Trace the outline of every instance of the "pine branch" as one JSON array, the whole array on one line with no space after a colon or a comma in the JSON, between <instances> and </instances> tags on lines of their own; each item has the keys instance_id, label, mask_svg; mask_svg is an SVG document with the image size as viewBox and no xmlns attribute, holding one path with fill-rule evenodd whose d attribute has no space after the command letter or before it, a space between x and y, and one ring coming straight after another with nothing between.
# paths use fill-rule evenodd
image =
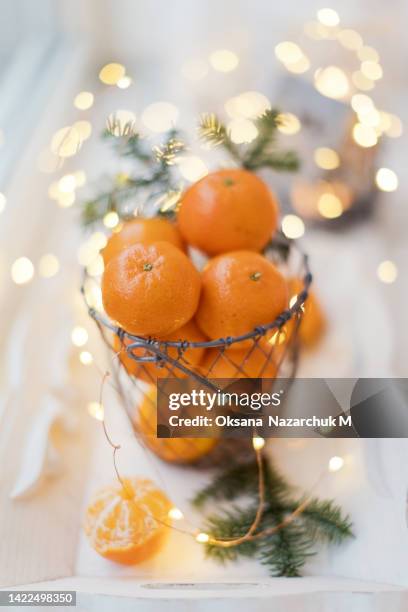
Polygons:
<instances>
[{"instance_id":1,"label":"pine branch","mask_svg":"<svg viewBox=\"0 0 408 612\"><path fill-rule=\"evenodd\" d=\"M259 556L262 564L267 565L272 576L298 577L301 576L301 570L308 558L314 555L313 546L313 541L305 529L295 523L291 523L268 538L261 540ZM284 517L281 515L277 515L278 522Z\"/></svg>"},{"instance_id":2,"label":"pine branch","mask_svg":"<svg viewBox=\"0 0 408 612\"><path fill-rule=\"evenodd\" d=\"M216 537L222 539L228 539L240 537L248 531L254 519L256 509L251 507L242 509L238 507L234 506L218 515L210 516L206 522L206 530ZM220 562L224 563L227 561L235 560L240 556L252 556L258 551L258 543L255 541L247 541L235 547L229 548L223 548L209 544L206 547L206 555Z\"/></svg>"},{"instance_id":3,"label":"pine branch","mask_svg":"<svg viewBox=\"0 0 408 612\"><path fill-rule=\"evenodd\" d=\"M220 121L216 115L212 113L209 113L201 115L198 130L198 134L200 139L208 144L209 146L214 148L219 146L223 146L231 156L234 159L240 163L242 163L242 159L239 148L233 143L224 124Z\"/></svg>"},{"instance_id":4,"label":"pine branch","mask_svg":"<svg viewBox=\"0 0 408 612\"><path fill-rule=\"evenodd\" d=\"M333 500L320 500L314 497L307 505L301 515L302 521L310 534L312 540L324 540L330 543L336 544L341 543L345 538L353 537L352 524L349 515L343 517L341 508L335 504ZM293 503L286 504L285 508L287 512L293 512L297 506Z\"/></svg>"}]
</instances>

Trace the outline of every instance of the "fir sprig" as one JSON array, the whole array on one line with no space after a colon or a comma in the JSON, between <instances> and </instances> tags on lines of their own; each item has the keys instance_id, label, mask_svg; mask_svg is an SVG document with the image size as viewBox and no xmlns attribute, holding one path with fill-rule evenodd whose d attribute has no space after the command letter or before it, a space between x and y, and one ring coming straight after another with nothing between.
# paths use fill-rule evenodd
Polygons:
<instances>
[{"instance_id":1,"label":"fir sprig","mask_svg":"<svg viewBox=\"0 0 408 612\"><path fill-rule=\"evenodd\" d=\"M293 521L283 523L305 500L294 499L291 487L273 466L271 462L263 458L263 464L265 479L265 503L261 522L255 535L261 535L231 548L224 548L210 543L206 545L207 555L221 562L233 561L242 556L256 557L269 568L271 574L275 576L300 576L303 567L308 558L316 553L316 545L320 542L339 544L352 536L352 526L348 516L344 516L340 508L331 500L310 499ZM237 501L239 497L258 497L258 474L256 461L234 466L216 475L213 481L198 493L192 501L196 506L201 507L210 500ZM231 507L207 518L205 529L212 538L225 539L237 538L247 533L255 517L257 505L252 501L243 505L236 504ZM262 532L283 524L275 533L262 536Z\"/></svg>"},{"instance_id":2,"label":"fir sprig","mask_svg":"<svg viewBox=\"0 0 408 612\"><path fill-rule=\"evenodd\" d=\"M266 111L254 121L258 134L255 139L248 145L237 145L231 139L228 129L218 118L215 114L205 114L201 116L198 130L199 138L210 146L223 146L235 161L244 168L253 171L267 167L279 171L296 171L300 165L296 152L290 151L279 152L276 147L277 129L281 121L281 115L277 109L271 109Z\"/></svg>"}]
</instances>

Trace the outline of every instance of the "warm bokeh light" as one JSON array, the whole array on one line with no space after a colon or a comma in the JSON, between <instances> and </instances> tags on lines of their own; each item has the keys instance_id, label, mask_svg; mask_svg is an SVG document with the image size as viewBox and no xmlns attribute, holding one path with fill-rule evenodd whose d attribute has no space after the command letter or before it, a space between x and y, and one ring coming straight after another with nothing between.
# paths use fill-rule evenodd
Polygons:
<instances>
[{"instance_id":1,"label":"warm bokeh light","mask_svg":"<svg viewBox=\"0 0 408 612\"><path fill-rule=\"evenodd\" d=\"M83 141L87 140L91 135L92 131L92 126L90 122L85 120L80 120L82 121L78 121L73 124L73 128L79 133L80 140Z\"/></svg>"},{"instance_id":2,"label":"warm bokeh light","mask_svg":"<svg viewBox=\"0 0 408 612\"><path fill-rule=\"evenodd\" d=\"M389 122L390 122L389 127L385 130L387 135L388 136L394 138L400 137L401 136L403 132L403 128L402 123L398 116L397 116L393 114L388 114Z\"/></svg>"},{"instance_id":3,"label":"warm bokeh light","mask_svg":"<svg viewBox=\"0 0 408 612\"><path fill-rule=\"evenodd\" d=\"M73 344L78 347L82 347L83 346L87 343L88 339L88 333L85 328L84 328L80 326L75 326L72 331L71 334L71 339Z\"/></svg>"},{"instance_id":4,"label":"warm bokeh light","mask_svg":"<svg viewBox=\"0 0 408 612\"><path fill-rule=\"evenodd\" d=\"M190 59L185 62L182 66L181 71L183 77L189 80L194 81L198 81L203 79L208 73L209 67L206 61L199 59Z\"/></svg>"},{"instance_id":5,"label":"warm bokeh light","mask_svg":"<svg viewBox=\"0 0 408 612\"><path fill-rule=\"evenodd\" d=\"M149 105L143 112L141 118L144 125L153 132L158 133L167 131L175 126L179 116L179 112L176 106L167 102L157 102Z\"/></svg>"},{"instance_id":6,"label":"warm bokeh light","mask_svg":"<svg viewBox=\"0 0 408 612\"><path fill-rule=\"evenodd\" d=\"M94 96L91 92L87 91L83 91L76 95L74 99L74 105L77 109L82 110L86 110L92 107L92 106L94 102Z\"/></svg>"},{"instance_id":7,"label":"warm bokeh light","mask_svg":"<svg viewBox=\"0 0 408 612\"><path fill-rule=\"evenodd\" d=\"M57 199L58 205L62 208L67 208L71 206L72 206L75 201L75 195L74 191L69 193L59 193L56 199Z\"/></svg>"},{"instance_id":8,"label":"warm bokeh light","mask_svg":"<svg viewBox=\"0 0 408 612\"><path fill-rule=\"evenodd\" d=\"M367 148L377 145L378 140L376 132L372 127L358 123L353 126L353 138L356 143L362 147Z\"/></svg>"},{"instance_id":9,"label":"warm bokeh light","mask_svg":"<svg viewBox=\"0 0 408 612\"><path fill-rule=\"evenodd\" d=\"M265 445L265 440L261 437L257 437L259 436L252 438L252 442L254 450L261 450Z\"/></svg>"},{"instance_id":10,"label":"warm bokeh light","mask_svg":"<svg viewBox=\"0 0 408 612\"><path fill-rule=\"evenodd\" d=\"M396 265L393 261L389 260L385 260L380 263L377 269L377 273L379 280L386 284L390 284L394 282L397 278L398 274L398 270Z\"/></svg>"},{"instance_id":11,"label":"warm bokeh light","mask_svg":"<svg viewBox=\"0 0 408 612\"><path fill-rule=\"evenodd\" d=\"M99 73L99 78L104 84L109 85L116 85L119 80L125 77L126 70L124 66L118 63L109 63L102 68Z\"/></svg>"},{"instance_id":12,"label":"warm bokeh light","mask_svg":"<svg viewBox=\"0 0 408 612\"><path fill-rule=\"evenodd\" d=\"M227 113L232 119L253 119L262 115L267 110L271 108L271 104L268 98L260 92L254 91L248 91L227 100L224 106Z\"/></svg>"},{"instance_id":13,"label":"warm bokeh light","mask_svg":"<svg viewBox=\"0 0 408 612\"><path fill-rule=\"evenodd\" d=\"M76 181L75 176L71 174L67 174L62 177L58 182L58 188L60 192L65 193L70 193L74 191L76 187Z\"/></svg>"},{"instance_id":14,"label":"warm bokeh light","mask_svg":"<svg viewBox=\"0 0 408 612\"><path fill-rule=\"evenodd\" d=\"M173 520L181 520L185 517L184 516L182 512L179 508L175 507L174 507L170 509L168 513L169 518Z\"/></svg>"},{"instance_id":15,"label":"warm bokeh light","mask_svg":"<svg viewBox=\"0 0 408 612\"><path fill-rule=\"evenodd\" d=\"M228 125L228 130L230 137L233 142L237 144L244 143L249 143L255 139L258 134L258 130L252 121L248 119L235 119L230 121Z\"/></svg>"},{"instance_id":16,"label":"warm bokeh light","mask_svg":"<svg viewBox=\"0 0 408 612\"><path fill-rule=\"evenodd\" d=\"M118 137L125 135L127 131L132 128L136 120L136 116L134 112L124 109L118 109L112 113L108 117L107 125L108 124L110 133L115 136Z\"/></svg>"},{"instance_id":17,"label":"warm bokeh light","mask_svg":"<svg viewBox=\"0 0 408 612\"><path fill-rule=\"evenodd\" d=\"M373 61L363 61L360 69L363 75L367 78L374 81L381 79L383 75L383 71L380 65Z\"/></svg>"},{"instance_id":18,"label":"warm bokeh light","mask_svg":"<svg viewBox=\"0 0 408 612\"><path fill-rule=\"evenodd\" d=\"M332 472L336 472L340 470L344 465L344 460L342 457L338 456L334 456L329 460L328 467L329 471Z\"/></svg>"},{"instance_id":19,"label":"warm bokeh light","mask_svg":"<svg viewBox=\"0 0 408 612\"><path fill-rule=\"evenodd\" d=\"M315 75L315 85L317 90L324 96L335 99L340 99L346 96L349 91L349 81L344 71L340 68L336 66L328 66L317 71Z\"/></svg>"},{"instance_id":20,"label":"warm bokeh light","mask_svg":"<svg viewBox=\"0 0 408 612\"><path fill-rule=\"evenodd\" d=\"M297 116L292 113L281 113L278 117L278 130L282 133L288 135L293 135L299 132L301 128L301 123Z\"/></svg>"},{"instance_id":21,"label":"warm bokeh light","mask_svg":"<svg viewBox=\"0 0 408 612\"><path fill-rule=\"evenodd\" d=\"M275 46L275 55L282 63L287 64L294 64L301 60L304 54L301 49L296 43L289 41L284 41Z\"/></svg>"},{"instance_id":22,"label":"warm bokeh light","mask_svg":"<svg viewBox=\"0 0 408 612\"><path fill-rule=\"evenodd\" d=\"M79 358L80 362L84 365L88 365L92 364L93 360L93 358L92 354L88 351L81 351Z\"/></svg>"},{"instance_id":23,"label":"warm bokeh light","mask_svg":"<svg viewBox=\"0 0 408 612\"><path fill-rule=\"evenodd\" d=\"M327 170L332 170L337 168L340 164L340 159L338 153L334 150L330 148L326 147L320 147L315 150L314 155L314 161L318 167Z\"/></svg>"},{"instance_id":24,"label":"warm bokeh light","mask_svg":"<svg viewBox=\"0 0 408 612\"><path fill-rule=\"evenodd\" d=\"M360 49L363 45L363 40L359 33L354 30L350 29L345 29L338 32L337 37L341 45L350 50L356 50Z\"/></svg>"},{"instance_id":25,"label":"warm bokeh light","mask_svg":"<svg viewBox=\"0 0 408 612\"><path fill-rule=\"evenodd\" d=\"M283 217L282 222L282 230L286 237L290 239L295 239L299 238L304 235L305 229L304 223L301 218L296 215L288 214Z\"/></svg>"},{"instance_id":26,"label":"warm bokeh light","mask_svg":"<svg viewBox=\"0 0 408 612\"><path fill-rule=\"evenodd\" d=\"M398 187L398 178L395 172L388 168L380 168L376 174L376 183L379 189L386 192L390 192L395 191Z\"/></svg>"},{"instance_id":27,"label":"warm bokeh light","mask_svg":"<svg viewBox=\"0 0 408 612\"><path fill-rule=\"evenodd\" d=\"M7 203L6 197L1 191L0 193L0 214L3 212L6 206L6 201Z\"/></svg>"},{"instance_id":28,"label":"warm bokeh light","mask_svg":"<svg viewBox=\"0 0 408 612\"><path fill-rule=\"evenodd\" d=\"M220 72L228 72L232 71L237 68L239 63L239 59L237 55L232 51L225 49L221 49L213 52L210 56L209 60L212 67L216 70Z\"/></svg>"},{"instance_id":29,"label":"warm bokeh light","mask_svg":"<svg viewBox=\"0 0 408 612\"><path fill-rule=\"evenodd\" d=\"M89 415L97 420L102 422L104 419L104 408L102 404L98 402L94 401L88 403L87 408Z\"/></svg>"},{"instance_id":30,"label":"warm bokeh light","mask_svg":"<svg viewBox=\"0 0 408 612\"><path fill-rule=\"evenodd\" d=\"M308 71L311 65L309 59L304 55L303 55L300 60L294 63L285 64L286 69L291 72L295 74L302 74Z\"/></svg>"},{"instance_id":31,"label":"warm bokeh light","mask_svg":"<svg viewBox=\"0 0 408 612\"><path fill-rule=\"evenodd\" d=\"M177 159L177 165L181 174L185 179L189 181L194 182L198 180L204 176L208 174L208 169L206 165L202 159L197 156L190 155L192 156L182 156Z\"/></svg>"},{"instance_id":32,"label":"warm bokeh light","mask_svg":"<svg viewBox=\"0 0 408 612\"><path fill-rule=\"evenodd\" d=\"M39 261L38 268L40 276L46 278L50 278L54 276L58 273L60 267L58 258L54 255L50 253L51 254L46 254L41 257Z\"/></svg>"},{"instance_id":33,"label":"warm bokeh light","mask_svg":"<svg viewBox=\"0 0 408 612\"><path fill-rule=\"evenodd\" d=\"M324 8L317 11L317 18L319 22L326 26L330 27L334 27L340 24L340 19L338 13L334 10L330 8Z\"/></svg>"},{"instance_id":34,"label":"warm bokeh light","mask_svg":"<svg viewBox=\"0 0 408 612\"><path fill-rule=\"evenodd\" d=\"M200 543L206 543L210 540L209 535L203 532L201 532L196 535L196 541Z\"/></svg>"},{"instance_id":35,"label":"warm bokeh light","mask_svg":"<svg viewBox=\"0 0 408 612\"><path fill-rule=\"evenodd\" d=\"M358 50L357 55L360 61L367 61L378 62L379 60L379 55L377 51L372 47L368 46L363 46Z\"/></svg>"},{"instance_id":36,"label":"warm bokeh light","mask_svg":"<svg viewBox=\"0 0 408 612\"><path fill-rule=\"evenodd\" d=\"M51 151L56 155L63 158L70 157L76 154L81 147L83 139L78 129L74 126L67 126L58 130L53 136L51 142Z\"/></svg>"},{"instance_id":37,"label":"warm bokeh light","mask_svg":"<svg viewBox=\"0 0 408 612\"><path fill-rule=\"evenodd\" d=\"M352 73L352 81L356 88L365 91L370 91L375 87L375 83L360 71L356 71Z\"/></svg>"},{"instance_id":38,"label":"warm bokeh light","mask_svg":"<svg viewBox=\"0 0 408 612\"><path fill-rule=\"evenodd\" d=\"M332 193L324 193L319 197L318 204L318 210L320 214L324 217L328 219L332 219L337 218L342 214L343 210L343 206L341 200L337 196Z\"/></svg>"},{"instance_id":39,"label":"warm bokeh light","mask_svg":"<svg viewBox=\"0 0 408 612\"><path fill-rule=\"evenodd\" d=\"M24 256L15 260L11 267L11 278L16 284L20 285L30 282L34 275L34 267L30 259Z\"/></svg>"},{"instance_id":40,"label":"warm bokeh light","mask_svg":"<svg viewBox=\"0 0 408 612\"><path fill-rule=\"evenodd\" d=\"M102 275L104 271L104 263L103 258L101 255L97 255L87 266L87 273L92 277L97 277Z\"/></svg>"},{"instance_id":41,"label":"warm bokeh light","mask_svg":"<svg viewBox=\"0 0 408 612\"><path fill-rule=\"evenodd\" d=\"M114 211L109 211L111 212L106 213L104 217L103 218L103 223L107 228L112 229L117 226L119 222L119 218L118 214Z\"/></svg>"},{"instance_id":42,"label":"warm bokeh light","mask_svg":"<svg viewBox=\"0 0 408 612\"><path fill-rule=\"evenodd\" d=\"M124 76L124 77L119 79L116 84L118 88L122 89L126 89L129 88L132 82L131 78L128 76Z\"/></svg>"},{"instance_id":43,"label":"warm bokeh light","mask_svg":"<svg viewBox=\"0 0 408 612\"><path fill-rule=\"evenodd\" d=\"M374 107L374 103L372 99L368 96L364 94L354 94L351 99L351 105L354 111L359 114L363 114L371 111Z\"/></svg>"}]
</instances>

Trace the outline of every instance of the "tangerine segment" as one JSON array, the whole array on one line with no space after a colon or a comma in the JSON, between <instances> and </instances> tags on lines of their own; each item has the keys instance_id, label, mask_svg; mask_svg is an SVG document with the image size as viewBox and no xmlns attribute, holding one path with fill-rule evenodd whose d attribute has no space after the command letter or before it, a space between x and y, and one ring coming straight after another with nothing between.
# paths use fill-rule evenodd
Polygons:
<instances>
[{"instance_id":1,"label":"tangerine segment","mask_svg":"<svg viewBox=\"0 0 408 612\"><path fill-rule=\"evenodd\" d=\"M102 280L102 297L106 313L128 332L137 335L159 337L169 334L181 327L192 318L197 308L200 292L200 275L186 255L169 243L163 242L142 243L131 246L111 259L105 269Z\"/></svg>"},{"instance_id":2,"label":"tangerine segment","mask_svg":"<svg viewBox=\"0 0 408 612\"><path fill-rule=\"evenodd\" d=\"M202 290L200 303L196 317L196 321L205 334L211 339L217 339L242 335L252 331L255 327L271 322L288 307L288 288L284 278L276 267L262 255L249 251L237 251L213 258L204 270L202 276ZM245 341L232 345L230 349L241 349L252 345L252 340Z\"/></svg>"},{"instance_id":3,"label":"tangerine segment","mask_svg":"<svg viewBox=\"0 0 408 612\"><path fill-rule=\"evenodd\" d=\"M147 382L153 383L157 378L175 377L175 378L187 376L184 372L171 364L166 362L161 366L154 362L138 362L130 357L126 351L126 346L132 342L125 337L122 344L118 336L115 334L113 340L114 350L118 353L121 361L128 373ZM159 341L181 341L202 342L207 339L192 319L179 329L166 336L161 337ZM200 363L205 352L205 348L189 348L179 354L178 347L170 347L166 350L169 357L179 362L187 368L194 370L196 366ZM150 353L146 348L137 348L132 351L137 356L154 356L154 353Z\"/></svg>"},{"instance_id":4,"label":"tangerine segment","mask_svg":"<svg viewBox=\"0 0 408 612\"><path fill-rule=\"evenodd\" d=\"M212 378L226 379L233 378L275 378L277 373L277 367L272 357L273 351L272 346L265 350L260 347L256 346L252 348L235 350L227 349L221 353L218 349L208 349L200 368L205 376Z\"/></svg>"},{"instance_id":5,"label":"tangerine segment","mask_svg":"<svg viewBox=\"0 0 408 612\"><path fill-rule=\"evenodd\" d=\"M168 513L172 505L164 493L157 488L150 480L133 478L124 479L123 486L119 483L108 486L96 493L86 511L84 529L91 545L97 553L109 560L128 565L139 563L157 554L165 542L169 532L170 521L168 517Z\"/></svg>"},{"instance_id":6,"label":"tangerine segment","mask_svg":"<svg viewBox=\"0 0 408 612\"><path fill-rule=\"evenodd\" d=\"M112 234L108 240L107 244L101 252L105 266L116 255L130 246L142 242L166 241L172 244L179 249L184 250L184 245L180 234L175 224L165 219L159 217L147 218L138 217L130 221L125 222L121 230Z\"/></svg>"},{"instance_id":7,"label":"tangerine segment","mask_svg":"<svg viewBox=\"0 0 408 612\"><path fill-rule=\"evenodd\" d=\"M245 249L260 251L271 238L277 227L279 210L276 198L262 180L253 173L238 169L216 171L207 175L187 189L183 197L178 217L180 231L185 241L212 256L230 251Z\"/></svg>"},{"instance_id":8,"label":"tangerine segment","mask_svg":"<svg viewBox=\"0 0 408 612\"><path fill-rule=\"evenodd\" d=\"M213 449L217 442L216 438L157 438L157 391L155 386L151 385L144 397L140 405L136 419L136 425L137 429L142 436L147 446L159 457L165 461L172 463L192 463L196 462L206 455Z\"/></svg>"}]
</instances>

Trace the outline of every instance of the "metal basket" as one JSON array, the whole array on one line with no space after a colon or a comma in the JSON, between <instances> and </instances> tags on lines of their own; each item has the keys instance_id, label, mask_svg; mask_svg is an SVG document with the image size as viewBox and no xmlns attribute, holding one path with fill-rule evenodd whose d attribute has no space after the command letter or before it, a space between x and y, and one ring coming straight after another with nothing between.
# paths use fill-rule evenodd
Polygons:
<instances>
[{"instance_id":1,"label":"metal basket","mask_svg":"<svg viewBox=\"0 0 408 612\"><path fill-rule=\"evenodd\" d=\"M202 385L218 390L217 373L221 363L228 373L224 378L284 378L289 382L295 376L299 349L297 340L299 327L312 278L307 256L299 247L295 241L287 239L283 234L278 234L262 253L274 263L280 264L280 269L287 278L295 277L302 280L302 289L290 302L289 307L272 321L257 327L240 336L223 338L201 342L195 342L181 338L175 342L132 335L116 325L89 303L86 288L87 276L83 284L82 290L89 314L96 322L105 342L116 356L129 358L132 367L124 367L120 359L113 360L118 364L116 379L127 411L138 438L145 442L147 446L154 449L145 433L146 429L138 424L135 406L136 399L129 397L129 390L120 385L120 369L138 392L140 401L147 398L145 382L156 384L158 376L161 380L161 391L165 379L190 377ZM230 440L217 444L216 449L195 463L202 465L216 463L233 452L235 456L238 448L243 457L251 447L243 440ZM212 358L204 367L193 351L211 351ZM185 462L183 456L177 457L175 452L174 462ZM119 351L113 345L115 335L120 346ZM245 349L237 351L240 346L245 340ZM194 439L185 441L194 445ZM253 363L260 366L254 371ZM155 429L149 435L156 436ZM273 363L273 377L270 371ZM248 364L252 364L249 371Z\"/></svg>"}]
</instances>

